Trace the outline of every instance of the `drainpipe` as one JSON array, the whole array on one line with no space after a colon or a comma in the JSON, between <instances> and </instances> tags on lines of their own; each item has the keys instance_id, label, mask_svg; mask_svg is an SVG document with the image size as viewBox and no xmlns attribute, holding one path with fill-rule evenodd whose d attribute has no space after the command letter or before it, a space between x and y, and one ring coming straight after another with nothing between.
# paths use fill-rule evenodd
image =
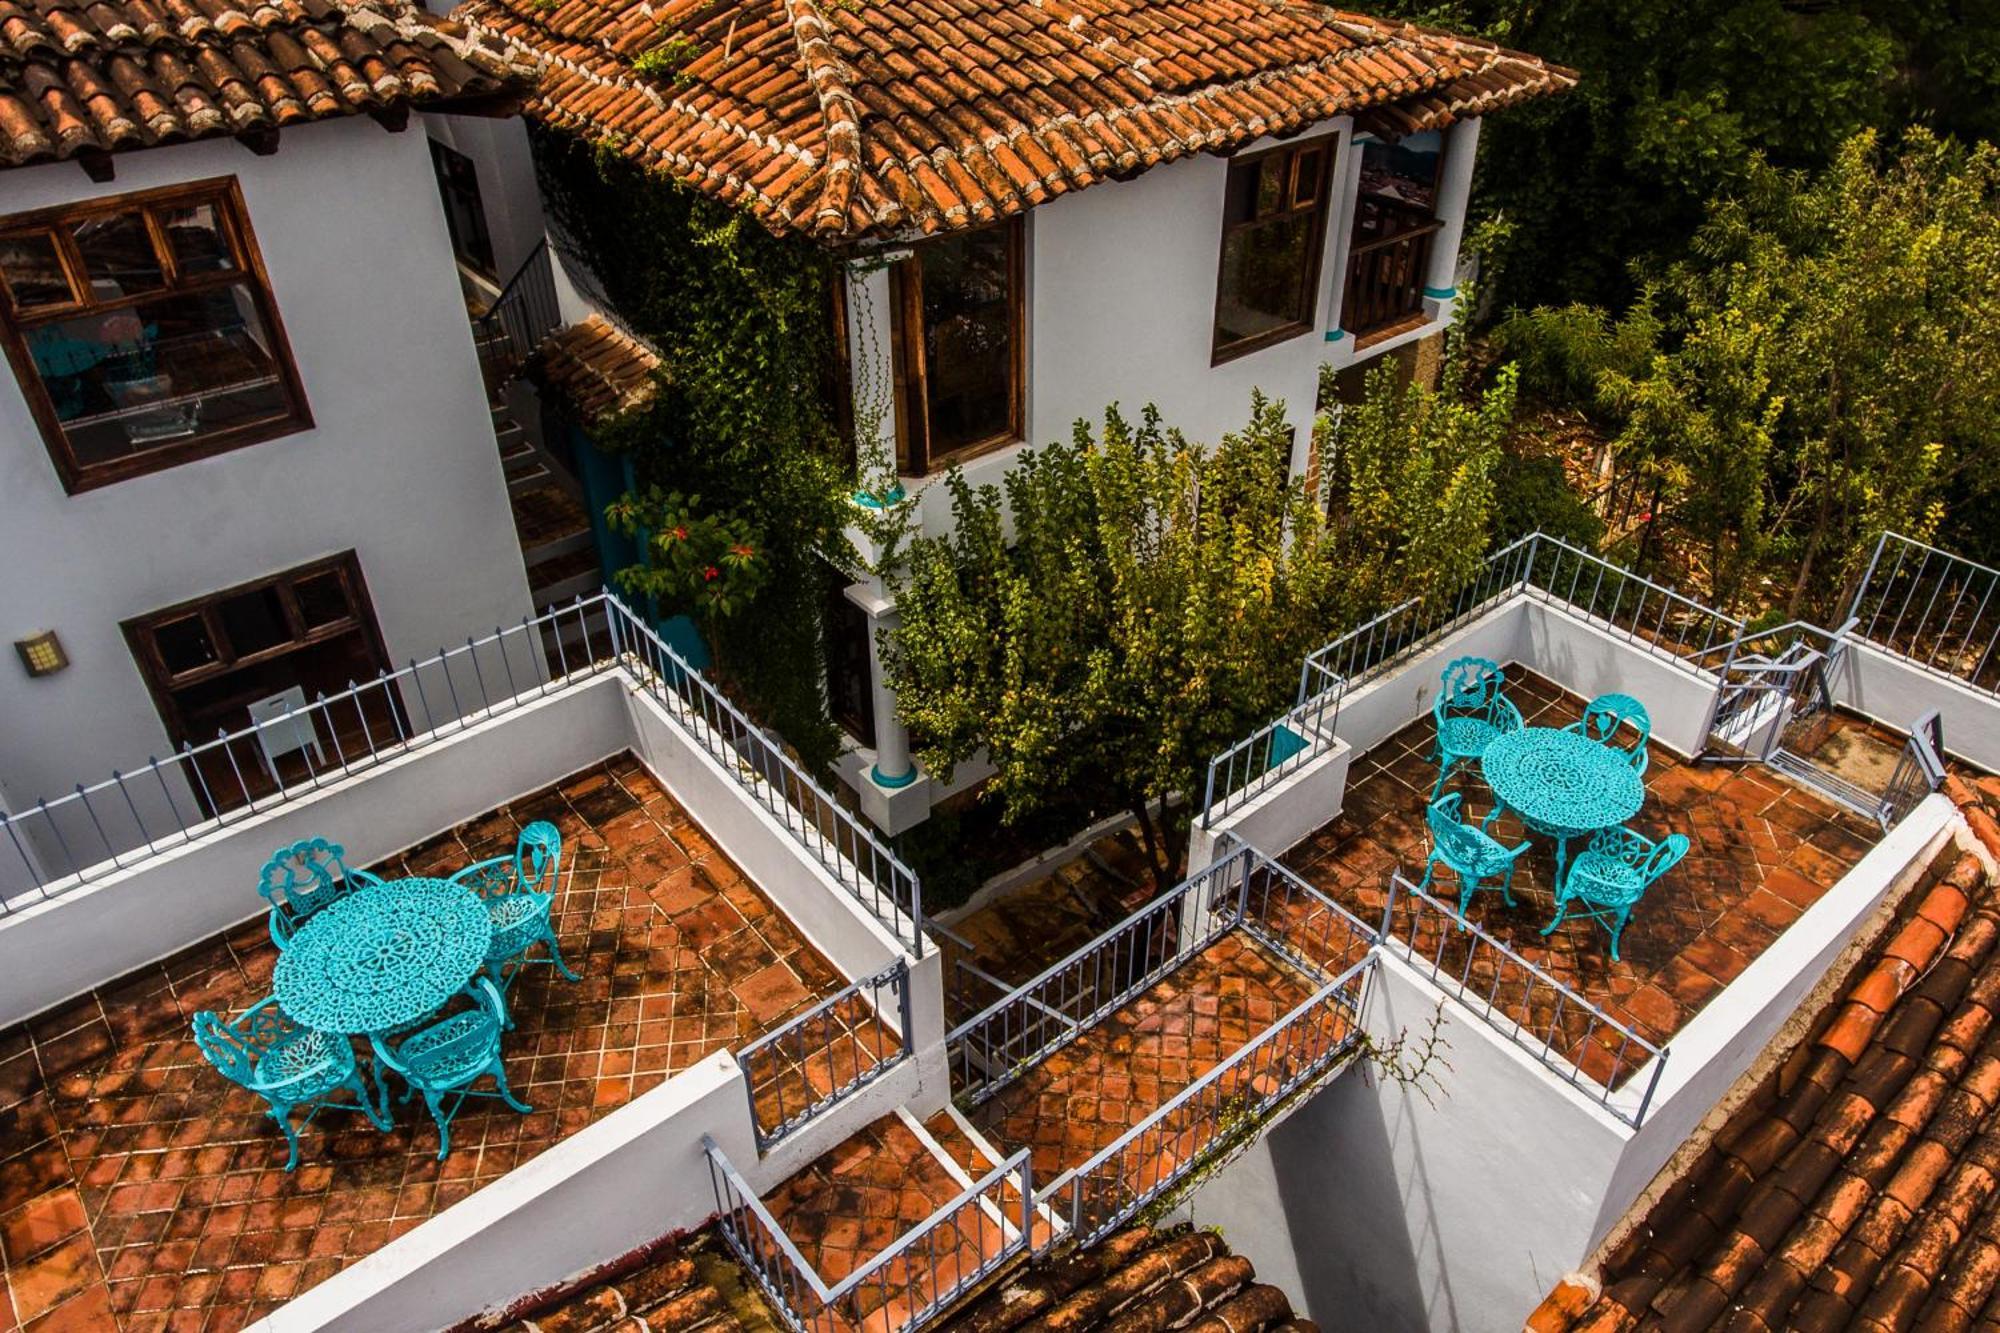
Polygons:
<instances>
[{"instance_id":1,"label":"drainpipe","mask_svg":"<svg viewBox=\"0 0 2000 1333\"><path fill-rule=\"evenodd\" d=\"M1434 216L1443 225L1433 240L1429 270L1425 278L1424 297L1439 303L1435 313L1437 318L1449 318L1457 293L1458 260L1468 208L1481 121L1477 116L1457 123L1445 131Z\"/></svg>"},{"instance_id":2,"label":"drainpipe","mask_svg":"<svg viewBox=\"0 0 2000 1333\"><path fill-rule=\"evenodd\" d=\"M876 761L868 776L878 787L893 790L908 786L918 775L911 757L908 730L897 715L895 693L887 685L881 657L880 635L894 628L899 613L891 606L870 617L870 658L875 721Z\"/></svg>"}]
</instances>

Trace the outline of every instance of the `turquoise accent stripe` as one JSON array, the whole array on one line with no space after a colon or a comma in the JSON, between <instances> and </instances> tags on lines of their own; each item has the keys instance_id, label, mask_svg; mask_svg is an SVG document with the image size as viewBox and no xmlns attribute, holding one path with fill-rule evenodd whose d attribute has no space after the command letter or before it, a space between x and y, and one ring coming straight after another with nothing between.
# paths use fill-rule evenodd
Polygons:
<instances>
[{"instance_id":1,"label":"turquoise accent stripe","mask_svg":"<svg viewBox=\"0 0 2000 1333\"><path fill-rule=\"evenodd\" d=\"M1346 336L1345 329L1335 329L1325 333L1325 341L1330 342L1338 342Z\"/></svg>"},{"instance_id":2,"label":"turquoise accent stripe","mask_svg":"<svg viewBox=\"0 0 2000 1333\"><path fill-rule=\"evenodd\" d=\"M871 767L870 778L876 785L888 789L898 789L908 786L915 780L918 771L912 764L903 774L891 777L883 774L878 767Z\"/></svg>"},{"instance_id":3,"label":"turquoise accent stripe","mask_svg":"<svg viewBox=\"0 0 2000 1333\"><path fill-rule=\"evenodd\" d=\"M1423 288L1423 295L1428 298L1442 300L1455 298L1457 294L1455 286L1450 288L1436 289L1427 287Z\"/></svg>"},{"instance_id":4,"label":"turquoise accent stripe","mask_svg":"<svg viewBox=\"0 0 2000 1333\"><path fill-rule=\"evenodd\" d=\"M907 497L904 489L898 481L891 489L887 495L879 497L865 490L856 490L851 497L854 503L870 509L884 509L900 502Z\"/></svg>"}]
</instances>

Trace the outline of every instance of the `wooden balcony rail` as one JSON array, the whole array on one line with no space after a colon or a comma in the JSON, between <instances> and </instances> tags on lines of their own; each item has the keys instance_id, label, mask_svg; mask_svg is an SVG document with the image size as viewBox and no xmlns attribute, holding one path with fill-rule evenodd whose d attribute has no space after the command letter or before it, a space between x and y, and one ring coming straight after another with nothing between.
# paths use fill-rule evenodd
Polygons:
<instances>
[{"instance_id":1,"label":"wooden balcony rail","mask_svg":"<svg viewBox=\"0 0 2000 1333\"><path fill-rule=\"evenodd\" d=\"M1341 325L1359 337L1422 311L1424 280L1429 264L1434 237L1443 225L1423 212L1393 200L1364 197L1358 204L1345 281Z\"/></svg>"}]
</instances>

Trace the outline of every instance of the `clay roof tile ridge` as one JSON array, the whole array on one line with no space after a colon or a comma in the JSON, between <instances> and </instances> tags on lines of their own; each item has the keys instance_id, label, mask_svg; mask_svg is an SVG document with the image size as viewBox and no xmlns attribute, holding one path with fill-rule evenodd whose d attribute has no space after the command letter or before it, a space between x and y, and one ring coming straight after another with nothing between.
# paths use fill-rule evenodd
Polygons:
<instances>
[{"instance_id":1,"label":"clay roof tile ridge","mask_svg":"<svg viewBox=\"0 0 2000 1333\"><path fill-rule=\"evenodd\" d=\"M826 146L821 193L811 215L815 231L838 232L846 228L849 208L864 159L861 132L862 109L852 87L852 72L833 44L831 27L818 0L785 0L785 9L807 79L819 101Z\"/></svg>"}]
</instances>

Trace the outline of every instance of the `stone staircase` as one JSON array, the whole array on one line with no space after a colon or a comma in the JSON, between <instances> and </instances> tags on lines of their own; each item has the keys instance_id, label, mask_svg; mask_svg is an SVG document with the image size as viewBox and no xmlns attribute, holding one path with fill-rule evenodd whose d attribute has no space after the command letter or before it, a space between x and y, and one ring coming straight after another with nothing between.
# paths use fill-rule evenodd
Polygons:
<instances>
[{"instance_id":1,"label":"stone staircase","mask_svg":"<svg viewBox=\"0 0 2000 1333\"><path fill-rule=\"evenodd\" d=\"M542 450L503 404L492 408L495 435L533 603L537 609L594 593L603 582L586 509L571 480Z\"/></svg>"}]
</instances>

